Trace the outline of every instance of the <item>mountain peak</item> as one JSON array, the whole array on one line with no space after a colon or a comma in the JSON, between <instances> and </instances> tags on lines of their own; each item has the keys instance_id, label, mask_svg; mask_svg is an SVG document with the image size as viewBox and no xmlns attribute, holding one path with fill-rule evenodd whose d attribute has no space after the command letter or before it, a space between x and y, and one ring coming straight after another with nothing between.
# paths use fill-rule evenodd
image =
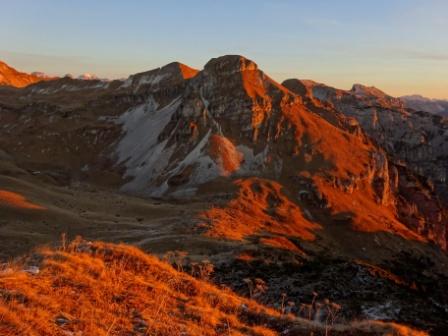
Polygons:
<instances>
[{"instance_id":1,"label":"mountain peak","mask_svg":"<svg viewBox=\"0 0 448 336\"><path fill-rule=\"evenodd\" d=\"M175 61L166 65L161 68L161 72L169 72L180 73L184 79L188 79L194 77L200 71L189 66L179 62Z\"/></svg>"},{"instance_id":2,"label":"mountain peak","mask_svg":"<svg viewBox=\"0 0 448 336\"><path fill-rule=\"evenodd\" d=\"M153 87L162 85L164 83L170 82L171 86L180 84L191 78L195 76L199 71L186 65L179 62L172 62L159 68L131 75L124 83L124 87L132 86L137 90L142 87Z\"/></svg>"},{"instance_id":3,"label":"mountain peak","mask_svg":"<svg viewBox=\"0 0 448 336\"><path fill-rule=\"evenodd\" d=\"M357 83L352 86L352 87L350 91L356 95L361 96L370 96L379 97L388 96L387 94L377 88L373 86L368 86L361 84Z\"/></svg>"},{"instance_id":4,"label":"mountain peak","mask_svg":"<svg viewBox=\"0 0 448 336\"><path fill-rule=\"evenodd\" d=\"M46 77L41 75L24 73L17 70L11 67L3 61L0 61L0 86L3 85L17 87L24 87L37 82L50 79L50 77Z\"/></svg>"},{"instance_id":5,"label":"mountain peak","mask_svg":"<svg viewBox=\"0 0 448 336\"><path fill-rule=\"evenodd\" d=\"M258 70L258 65L254 62L240 55L225 55L217 58L213 58L205 65L204 70L209 71L213 71L230 73L239 72L247 70Z\"/></svg>"},{"instance_id":6,"label":"mountain peak","mask_svg":"<svg viewBox=\"0 0 448 336\"><path fill-rule=\"evenodd\" d=\"M85 73L83 74L79 76L78 75L78 79L85 80L97 80L100 78L96 75L91 73Z\"/></svg>"}]
</instances>

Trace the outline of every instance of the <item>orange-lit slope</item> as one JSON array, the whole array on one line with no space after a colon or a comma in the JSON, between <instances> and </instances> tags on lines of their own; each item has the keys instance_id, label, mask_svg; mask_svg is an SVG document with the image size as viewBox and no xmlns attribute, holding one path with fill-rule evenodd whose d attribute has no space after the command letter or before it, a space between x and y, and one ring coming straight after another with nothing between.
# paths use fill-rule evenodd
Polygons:
<instances>
[{"instance_id":1,"label":"orange-lit slope","mask_svg":"<svg viewBox=\"0 0 448 336\"><path fill-rule=\"evenodd\" d=\"M5 190L0 189L0 206L4 206L21 209L43 210L46 208L45 207L35 204L29 201L23 196L20 194L13 192Z\"/></svg>"},{"instance_id":2,"label":"orange-lit slope","mask_svg":"<svg viewBox=\"0 0 448 336\"><path fill-rule=\"evenodd\" d=\"M234 144L238 145L247 141L242 130L251 129L252 134L250 146L265 146L269 144L275 146L281 156L305 160L309 163L314 160L314 164L308 164L306 168L322 172L328 170L342 178L365 173L371 163L372 152L379 151L373 144L357 134L353 134L334 126L313 111L314 106L305 106L301 98L271 79L260 70L254 62L237 55L230 55L214 59L208 62L205 67L204 81L212 83L204 96L210 103L220 108L217 112L219 117L226 123L222 133L226 136L230 133ZM230 118L224 119L223 113L228 113ZM210 114L214 115L214 110L209 110ZM302 168L296 163L298 169ZM228 111L226 106L231 106Z\"/></svg>"},{"instance_id":3,"label":"orange-lit slope","mask_svg":"<svg viewBox=\"0 0 448 336\"><path fill-rule=\"evenodd\" d=\"M5 63L0 61L0 85L5 85L17 87L24 87L31 84L41 81L46 80L46 77L37 76L30 74L20 72L9 66Z\"/></svg>"},{"instance_id":4,"label":"orange-lit slope","mask_svg":"<svg viewBox=\"0 0 448 336\"><path fill-rule=\"evenodd\" d=\"M241 161L243 160L243 154L239 152L230 140L225 137L220 135L215 134L210 137L210 146L209 151L212 158L218 165L221 171L221 175L227 176L236 171L240 168Z\"/></svg>"},{"instance_id":5,"label":"orange-lit slope","mask_svg":"<svg viewBox=\"0 0 448 336\"><path fill-rule=\"evenodd\" d=\"M311 177L317 192L327 198L330 213L349 212L353 214L352 227L358 230L370 232L382 231L398 234L404 237L419 240L424 240L396 219L397 215L395 196L389 177L388 159L384 151L373 144L361 131L341 126L350 124L344 117L328 106L315 104L314 100L307 100L275 82L258 69L256 63L236 55L230 55L211 60L206 66L202 77L207 83L211 83L204 92L204 98L214 107L218 106L216 112L209 108L209 113L222 122L220 126L223 135L231 138L234 146L243 145L258 153L265 151L266 155L259 171L253 171L253 175L265 177L275 181L293 195L297 194L299 186L294 183L294 178L304 173ZM239 211L240 215L236 215L235 208L241 208L241 197L237 197L224 212L214 209L209 212L219 222L228 224L215 226L214 234L238 239L260 230L265 230L263 223L264 215L263 211L248 217L239 224L229 224L230 221L237 222L235 218L244 216L244 211ZM264 197L262 193L252 192L253 199ZM230 225L235 225L239 229L231 230L223 230ZM232 172L239 173L238 165L232 165ZM230 214L234 215L234 219L223 219ZM331 223L333 219L329 218L326 222ZM252 220L259 215L260 220ZM245 232L244 225L248 226Z\"/></svg>"},{"instance_id":6,"label":"orange-lit slope","mask_svg":"<svg viewBox=\"0 0 448 336\"><path fill-rule=\"evenodd\" d=\"M356 134L352 134L334 126L314 113L296 101L282 104L282 112L284 116L294 128L295 142L294 154L304 159L306 163L310 163L308 168L324 174L325 170L336 178L347 179L351 176L359 176L365 174L369 166L372 165L372 153L379 151L372 144ZM321 160L321 162L316 162L316 165L310 164L316 160Z\"/></svg>"},{"instance_id":7,"label":"orange-lit slope","mask_svg":"<svg viewBox=\"0 0 448 336\"><path fill-rule=\"evenodd\" d=\"M311 222L304 217L302 212L298 205L292 202L282 191L282 187L279 183L268 180L255 178L237 180L235 183L239 188L238 192L235 198L228 203L225 207L219 208L213 208L203 213L202 216L210 225L207 233L208 236L240 240L256 234L269 233L276 235L300 238L306 240L313 240L315 237L313 231L319 228L319 225Z\"/></svg>"},{"instance_id":8,"label":"orange-lit slope","mask_svg":"<svg viewBox=\"0 0 448 336\"><path fill-rule=\"evenodd\" d=\"M369 186L360 187L350 192L345 192L335 187L320 177L315 177L314 181L318 189L327 200L331 211L334 215L345 213L352 217L351 224L353 229L366 232L386 232L398 235L404 238L419 241L427 241L424 237L414 232L408 228L402 223L396 219L395 212L391 208L374 201L375 196Z\"/></svg>"},{"instance_id":9,"label":"orange-lit slope","mask_svg":"<svg viewBox=\"0 0 448 336\"><path fill-rule=\"evenodd\" d=\"M196 76L199 71L196 69L195 69L183 64L179 64L179 67L184 79L189 79L195 76Z\"/></svg>"}]
</instances>

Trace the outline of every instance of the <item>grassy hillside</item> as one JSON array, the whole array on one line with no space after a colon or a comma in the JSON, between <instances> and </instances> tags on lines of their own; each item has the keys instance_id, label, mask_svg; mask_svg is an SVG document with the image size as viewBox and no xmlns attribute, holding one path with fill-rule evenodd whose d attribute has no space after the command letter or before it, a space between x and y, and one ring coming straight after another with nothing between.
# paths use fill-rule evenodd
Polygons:
<instances>
[{"instance_id":1,"label":"grassy hillside","mask_svg":"<svg viewBox=\"0 0 448 336\"><path fill-rule=\"evenodd\" d=\"M320 324L288 315L238 296L227 289L221 289L207 282L178 271L166 263L131 246L77 240L69 244L65 244L59 249L42 248L28 257L3 266L0 272L0 335L71 335L75 336L99 335L241 335L378 335L427 335L407 327L391 323L367 321L344 325Z\"/></svg>"}]
</instances>

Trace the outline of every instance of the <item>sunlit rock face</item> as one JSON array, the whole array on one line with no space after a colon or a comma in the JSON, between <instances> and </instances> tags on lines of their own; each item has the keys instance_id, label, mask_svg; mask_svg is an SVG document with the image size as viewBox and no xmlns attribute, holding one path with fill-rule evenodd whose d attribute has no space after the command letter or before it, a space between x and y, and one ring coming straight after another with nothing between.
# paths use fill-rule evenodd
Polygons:
<instances>
[{"instance_id":1,"label":"sunlit rock face","mask_svg":"<svg viewBox=\"0 0 448 336\"><path fill-rule=\"evenodd\" d=\"M391 167L395 166L393 176L399 172L396 187L404 197L398 197L398 215L402 220L421 232L426 231L444 246L446 238L446 208L448 191L446 183L448 165L445 158L448 154L448 120L426 113L413 111L406 108L402 100L391 97L375 88L367 87L357 84L349 91L339 90L314 82L291 79L282 83L287 87L298 94L314 98L323 101L346 115L357 120L365 132L379 145L387 152L393 163ZM428 195L436 192L441 199L441 204L434 207L425 201L429 196L424 196L418 191L419 187L425 189L424 194ZM414 182L409 182L408 178L412 171L415 176L421 175L425 178L413 177Z\"/></svg>"},{"instance_id":2,"label":"sunlit rock face","mask_svg":"<svg viewBox=\"0 0 448 336\"><path fill-rule=\"evenodd\" d=\"M448 196L446 184L448 165L446 158L448 154L448 120L428 113L418 112L407 108L401 99L391 97L377 89L356 85L349 91L335 89L322 84L305 81L308 94L320 100L327 102L346 115L355 118L370 137L379 145L397 162L405 163L415 172L428 178L435 184L436 188L443 197ZM293 83L299 80L289 80L284 82L284 85L294 90Z\"/></svg>"},{"instance_id":3,"label":"sunlit rock face","mask_svg":"<svg viewBox=\"0 0 448 336\"><path fill-rule=\"evenodd\" d=\"M151 156L136 162L138 166L152 172L157 169L157 174L144 172L146 183L134 183L136 191L170 193L184 189L191 192L201 184L222 176L232 177L251 176L261 176L277 179L287 179L289 174L299 174L302 170L318 175L336 187L346 190L372 185L372 181L383 175L387 165L386 156L363 136L339 129L313 112L314 105L306 106L300 98L269 78L252 62L239 56L227 56L209 61L201 73L188 80L183 93L165 105L152 96L144 105L126 112L120 119L126 133L118 144L120 161L129 163L138 157ZM129 156L130 150L119 150L124 143L138 144L141 149L146 146L140 141L145 138L144 134L137 134L134 139L130 139L134 132L142 127L144 120L149 120L148 125L141 130L150 134L146 138L151 149ZM140 177L136 170L128 176L135 179ZM387 203L387 196L380 195L382 202Z\"/></svg>"}]
</instances>

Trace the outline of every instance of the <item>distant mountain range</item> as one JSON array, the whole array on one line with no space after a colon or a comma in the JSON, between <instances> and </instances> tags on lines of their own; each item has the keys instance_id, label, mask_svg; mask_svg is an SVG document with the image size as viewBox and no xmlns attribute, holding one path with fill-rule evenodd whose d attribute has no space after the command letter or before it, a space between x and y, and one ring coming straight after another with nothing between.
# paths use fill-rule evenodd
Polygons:
<instances>
[{"instance_id":1,"label":"distant mountain range","mask_svg":"<svg viewBox=\"0 0 448 336\"><path fill-rule=\"evenodd\" d=\"M406 106L415 110L424 111L443 116L448 116L448 100L434 99L427 98L420 95L410 95L408 96L403 96L399 98L404 101Z\"/></svg>"},{"instance_id":2,"label":"distant mountain range","mask_svg":"<svg viewBox=\"0 0 448 336\"><path fill-rule=\"evenodd\" d=\"M49 76L42 72L33 72L29 74L24 72L21 72L1 61L0 62L0 86L10 86L19 88L23 87L42 81L46 81L50 80L57 79L57 77ZM83 80L99 80L100 78L94 74L89 73L85 73L78 76L77 78ZM68 74L64 77L73 77Z\"/></svg>"},{"instance_id":3,"label":"distant mountain range","mask_svg":"<svg viewBox=\"0 0 448 336\"><path fill-rule=\"evenodd\" d=\"M49 76L42 72L33 72L30 74L18 71L12 67L1 61L0 62L0 85L3 85L17 87L22 87L46 80L55 79L56 77ZM398 98L404 102L404 106L419 111L423 111L443 116L448 116L448 100L434 99L424 97L420 95L406 95ZM377 96L381 95L390 97L380 90L374 87L369 87L359 84L354 84L351 91L356 94L363 94L367 92L371 95ZM77 78L83 80L100 80L95 74L85 73L78 76ZM72 77L71 75L67 75L64 77ZM100 79L103 81L107 81L107 79Z\"/></svg>"}]
</instances>

